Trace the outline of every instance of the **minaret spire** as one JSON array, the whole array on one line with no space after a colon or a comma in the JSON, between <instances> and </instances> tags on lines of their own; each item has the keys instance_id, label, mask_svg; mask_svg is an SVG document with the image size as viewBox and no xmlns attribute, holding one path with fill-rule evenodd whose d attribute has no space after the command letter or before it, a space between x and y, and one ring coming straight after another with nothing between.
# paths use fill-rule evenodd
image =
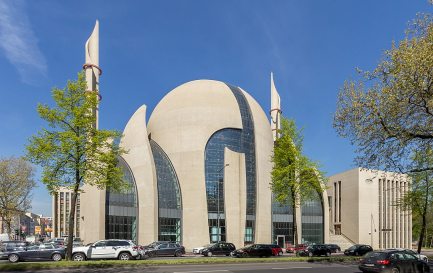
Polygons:
<instances>
[{"instance_id":1,"label":"minaret spire","mask_svg":"<svg viewBox=\"0 0 433 273\"><path fill-rule=\"evenodd\" d=\"M102 71L99 65L99 22L97 19L92 33L86 42L85 47L85 64L82 66L85 71L87 86L87 91L92 92L97 92L100 101L101 97L99 93L99 78L102 73ZM96 117L96 122L95 126L98 130L98 123L99 117L98 112L99 104L93 111Z\"/></svg>"},{"instance_id":2,"label":"minaret spire","mask_svg":"<svg viewBox=\"0 0 433 273\"><path fill-rule=\"evenodd\" d=\"M270 112L271 118L271 127L274 141L279 138L279 134L277 130L281 130L280 120L280 116L282 112L281 109L280 101L280 97L277 91L275 86L273 77L273 73L271 71L271 108Z\"/></svg>"}]
</instances>

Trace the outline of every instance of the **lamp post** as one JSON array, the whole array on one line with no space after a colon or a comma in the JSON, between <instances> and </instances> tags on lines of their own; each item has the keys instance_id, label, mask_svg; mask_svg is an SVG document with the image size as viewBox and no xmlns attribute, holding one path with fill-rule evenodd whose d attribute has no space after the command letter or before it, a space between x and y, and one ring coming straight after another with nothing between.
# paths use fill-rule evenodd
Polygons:
<instances>
[{"instance_id":1,"label":"lamp post","mask_svg":"<svg viewBox=\"0 0 433 273\"><path fill-rule=\"evenodd\" d=\"M220 240L220 182L221 182L225 180L220 181L219 177L218 179L217 190L217 242L221 241ZM227 162L218 172L218 178L221 173L225 168L226 167L230 165Z\"/></svg>"}]
</instances>

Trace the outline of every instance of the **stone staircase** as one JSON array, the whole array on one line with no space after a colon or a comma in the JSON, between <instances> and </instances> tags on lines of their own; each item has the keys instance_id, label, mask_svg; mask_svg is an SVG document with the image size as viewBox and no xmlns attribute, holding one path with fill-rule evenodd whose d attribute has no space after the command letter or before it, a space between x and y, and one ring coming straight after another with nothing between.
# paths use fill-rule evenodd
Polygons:
<instances>
[{"instance_id":1,"label":"stone staircase","mask_svg":"<svg viewBox=\"0 0 433 273\"><path fill-rule=\"evenodd\" d=\"M343 235L338 235L330 234L329 237L329 243L332 244L336 244L340 246L341 250L342 251L343 251L348 248L355 244L355 243Z\"/></svg>"}]
</instances>

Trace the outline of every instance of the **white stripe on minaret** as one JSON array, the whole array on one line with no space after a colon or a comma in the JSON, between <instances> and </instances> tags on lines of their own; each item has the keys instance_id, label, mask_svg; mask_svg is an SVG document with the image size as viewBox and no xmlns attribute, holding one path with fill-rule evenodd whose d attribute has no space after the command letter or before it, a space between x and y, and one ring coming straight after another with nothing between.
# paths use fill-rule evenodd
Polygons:
<instances>
[{"instance_id":1,"label":"white stripe on minaret","mask_svg":"<svg viewBox=\"0 0 433 273\"><path fill-rule=\"evenodd\" d=\"M102 71L99 67L99 22L97 19L92 33L87 41L85 45L85 63L83 67L85 71L87 86L87 90L99 93L99 77ZM99 106L93 111L96 116L96 129L98 129L98 122L99 118L98 111Z\"/></svg>"},{"instance_id":2,"label":"white stripe on minaret","mask_svg":"<svg viewBox=\"0 0 433 273\"><path fill-rule=\"evenodd\" d=\"M270 112L271 118L271 127L274 141L279 138L279 132L277 131L281 129L280 122L281 108L280 101L280 97L277 91L275 86L273 77L273 73L271 71L271 108Z\"/></svg>"}]
</instances>

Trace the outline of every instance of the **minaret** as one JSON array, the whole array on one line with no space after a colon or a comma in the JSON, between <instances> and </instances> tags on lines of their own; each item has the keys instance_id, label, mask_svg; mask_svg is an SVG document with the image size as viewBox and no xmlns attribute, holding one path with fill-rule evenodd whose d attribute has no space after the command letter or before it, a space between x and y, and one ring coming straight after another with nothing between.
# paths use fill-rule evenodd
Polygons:
<instances>
[{"instance_id":1,"label":"minaret","mask_svg":"<svg viewBox=\"0 0 433 273\"><path fill-rule=\"evenodd\" d=\"M280 97L276 89L273 78L273 74L271 71L271 108L270 112L271 118L271 127L274 141L279 138L279 133L276 131L281 129L280 122L280 116L282 112L281 109L280 101Z\"/></svg>"},{"instance_id":2,"label":"minaret","mask_svg":"<svg viewBox=\"0 0 433 273\"><path fill-rule=\"evenodd\" d=\"M85 63L83 66L83 70L85 70L86 79L87 83L87 92L95 92L99 95L99 100L101 100L101 97L99 93L99 78L102 73L102 71L99 65L99 21L97 20L94 28L92 33L87 41L85 45ZM96 121L95 128L98 129L98 122L99 118L98 113L99 104L93 111L93 113L96 117Z\"/></svg>"}]
</instances>

